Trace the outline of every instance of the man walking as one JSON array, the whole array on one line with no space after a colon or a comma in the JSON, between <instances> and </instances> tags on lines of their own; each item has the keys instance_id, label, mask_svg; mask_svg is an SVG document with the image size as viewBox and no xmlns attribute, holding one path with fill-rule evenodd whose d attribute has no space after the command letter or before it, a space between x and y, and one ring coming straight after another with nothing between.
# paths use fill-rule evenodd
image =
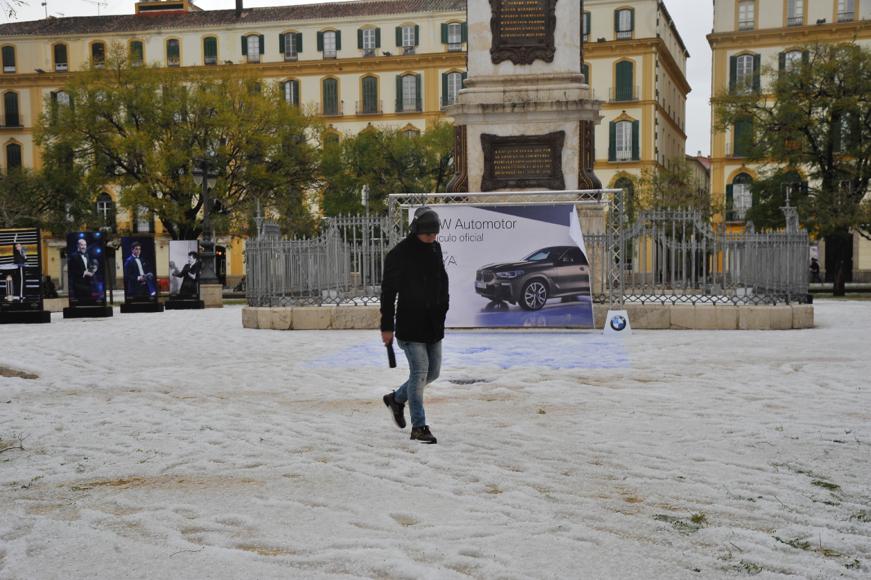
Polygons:
<instances>
[{"instance_id":1,"label":"man walking","mask_svg":"<svg viewBox=\"0 0 871 580\"><path fill-rule=\"evenodd\" d=\"M440 228L439 215L429 207L421 207L415 213L408 236L389 252L385 261L381 299L381 335L385 345L391 345L395 333L399 347L405 352L409 365L409 378L401 387L383 397L384 403L391 411L396 424L403 429L406 425L404 414L405 402L409 402L412 427L410 439L432 444L437 442L426 423L423 400L424 387L438 378L440 372L445 319L449 304L448 277L444 267L440 244L435 241Z\"/></svg>"}]
</instances>

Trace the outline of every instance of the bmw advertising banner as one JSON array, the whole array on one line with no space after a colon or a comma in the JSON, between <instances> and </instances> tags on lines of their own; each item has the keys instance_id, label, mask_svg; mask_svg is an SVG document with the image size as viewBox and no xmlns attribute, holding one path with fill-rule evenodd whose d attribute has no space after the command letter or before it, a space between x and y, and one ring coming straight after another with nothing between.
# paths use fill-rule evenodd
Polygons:
<instances>
[{"instance_id":1,"label":"bmw advertising banner","mask_svg":"<svg viewBox=\"0 0 871 580\"><path fill-rule=\"evenodd\" d=\"M452 204L432 206L442 220L438 240L441 245L450 284L450 307L446 322L449 327L556 327L594 328L591 292L591 274L577 212L574 204L473 206Z\"/></svg>"}]
</instances>

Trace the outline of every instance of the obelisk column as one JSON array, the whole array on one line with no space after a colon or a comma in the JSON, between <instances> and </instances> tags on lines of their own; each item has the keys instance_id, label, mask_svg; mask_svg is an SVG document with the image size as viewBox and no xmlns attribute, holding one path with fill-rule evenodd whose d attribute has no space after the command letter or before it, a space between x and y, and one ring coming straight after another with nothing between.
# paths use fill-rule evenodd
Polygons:
<instances>
[{"instance_id":1,"label":"obelisk column","mask_svg":"<svg viewBox=\"0 0 871 580\"><path fill-rule=\"evenodd\" d=\"M458 172L450 186L452 191L486 191L596 188L600 185L592 172L593 126L600 121L599 102L591 98L590 90L581 72L582 54L581 23L582 3L575 0L469 0L467 4L469 35L467 63L468 78L454 105L447 110L456 123L455 163Z\"/></svg>"}]
</instances>

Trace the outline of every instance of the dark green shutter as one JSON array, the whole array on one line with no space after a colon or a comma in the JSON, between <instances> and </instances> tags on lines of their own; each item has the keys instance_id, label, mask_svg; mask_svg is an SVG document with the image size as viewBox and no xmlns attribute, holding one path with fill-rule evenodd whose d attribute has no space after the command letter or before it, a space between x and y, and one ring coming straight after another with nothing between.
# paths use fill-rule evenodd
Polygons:
<instances>
[{"instance_id":1,"label":"dark green shutter","mask_svg":"<svg viewBox=\"0 0 871 580\"><path fill-rule=\"evenodd\" d=\"M636 161L640 159L640 122L636 120L632 122L632 160L636 160Z\"/></svg>"},{"instance_id":2,"label":"dark green shutter","mask_svg":"<svg viewBox=\"0 0 871 580\"><path fill-rule=\"evenodd\" d=\"M358 29L357 31L358 49L362 49L363 47L363 29Z\"/></svg>"},{"instance_id":3,"label":"dark green shutter","mask_svg":"<svg viewBox=\"0 0 871 580\"><path fill-rule=\"evenodd\" d=\"M729 183L726 187L726 191L725 208L727 214L726 219L728 220L730 219L728 214L733 211L734 206L733 195L733 185Z\"/></svg>"},{"instance_id":4,"label":"dark green shutter","mask_svg":"<svg viewBox=\"0 0 871 580\"><path fill-rule=\"evenodd\" d=\"M319 52L323 52L323 32L319 31L318 33L317 31L317 51Z\"/></svg>"},{"instance_id":5,"label":"dark green shutter","mask_svg":"<svg viewBox=\"0 0 871 580\"><path fill-rule=\"evenodd\" d=\"M751 144L752 134L752 122L749 120L740 120L734 124L734 136L733 155L736 157L743 157L747 155Z\"/></svg>"},{"instance_id":6,"label":"dark green shutter","mask_svg":"<svg viewBox=\"0 0 871 580\"><path fill-rule=\"evenodd\" d=\"M441 103L443 107L448 104L448 73L442 73L441 78L442 76L442 80Z\"/></svg>"},{"instance_id":7,"label":"dark green shutter","mask_svg":"<svg viewBox=\"0 0 871 580\"><path fill-rule=\"evenodd\" d=\"M336 50L337 52L342 49L341 48L341 31L336 29L335 34L335 40Z\"/></svg>"},{"instance_id":8,"label":"dark green shutter","mask_svg":"<svg viewBox=\"0 0 871 580\"><path fill-rule=\"evenodd\" d=\"M448 42L448 24L446 23L442 23L441 26L441 40L442 44L447 44Z\"/></svg>"},{"instance_id":9,"label":"dark green shutter","mask_svg":"<svg viewBox=\"0 0 871 580\"><path fill-rule=\"evenodd\" d=\"M584 12L583 19L583 24L582 33L591 34L591 12Z\"/></svg>"},{"instance_id":10,"label":"dark green shutter","mask_svg":"<svg viewBox=\"0 0 871 580\"><path fill-rule=\"evenodd\" d=\"M620 12L619 10L615 10L614 15L614 29L615 35L620 31L619 28L619 18Z\"/></svg>"},{"instance_id":11,"label":"dark green shutter","mask_svg":"<svg viewBox=\"0 0 871 580\"><path fill-rule=\"evenodd\" d=\"M4 67L15 67L15 51L14 47L10 46L6 46L2 48L2 58Z\"/></svg>"},{"instance_id":12,"label":"dark green shutter","mask_svg":"<svg viewBox=\"0 0 871 580\"><path fill-rule=\"evenodd\" d=\"M377 48L381 48L381 32L380 27L379 27L375 29L375 47Z\"/></svg>"},{"instance_id":13,"label":"dark green shutter","mask_svg":"<svg viewBox=\"0 0 871 580\"><path fill-rule=\"evenodd\" d=\"M217 58L217 39L214 37L207 37L204 41L204 52L206 57Z\"/></svg>"},{"instance_id":14,"label":"dark green shutter","mask_svg":"<svg viewBox=\"0 0 871 580\"><path fill-rule=\"evenodd\" d=\"M284 55L286 51L285 37L285 33L281 33L280 35L279 33L279 54Z\"/></svg>"},{"instance_id":15,"label":"dark green shutter","mask_svg":"<svg viewBox=\"0 0 871 580\"><path fill-rule=\"evenodd\" d=\"M8 92L4 95L5 125L8 127L15 127L19 126L18 94L14 92Z\"/></svg>"},{"instance_id":16,"label":"dark green shutter","mask_svg":"<svg viewBox=\"0 0 871 580\"><path fill-rule=\"evenodd\" d=\"M468 29L467 24L468 23L464 22L461 25L461 42L466 43L468 39Z\"/></svg>"},{"instance_id":17,"label":"dark green shutter","mask_svg":"<svg viewBox=\"0 0 871 580\"><path fill-rule=\"evenodd\" d=\"M398 47L402 47L402 27L398 25L395 29L395 46Z\"/></svg>"},{"instance_id":18,"label":"dark green shutter","mask_svg":"<svg viewBox=\"0 0 871 580\"><path fill-rule=\"evenodd\" d=\"M630 9L630 31L634 31L634 9Z\"/></svg>"},{"instance_id":19,"label":"dark green shutter","mask_svg":"<svg viewBox=\"0 0 871 580\"><path fill-rule=\"evenodd\" d=\"M419 26L415 24L414 27L414 45L417 46L419 45Z\"/></svg>"},{"instance_id":20,"label":"dark green shutter","mask_svg":"<svg viewBox=\"0 0 871 580\"><path fill-rule=\"evenodd\" d=\"M784 71L786 67L786 54L785 52L781 52L778 56L779 63L778 67L780 72Z\"/></svg>"},{"instance_id":21,"label":"dark green shutter","mask_svg":"<svg viewBox=\"0 0 871 580\"><path fill-rule=\"evenodd\" d=\"M461 89L464 88L465 84L465 81L467 77L467 72L462 72L461 75Z\"/></svg>"},{"instance_id":22,"label":"dark green shutter","mask_svg":"<svg viewBox=\"0 0 871 580\"><path fill-rule=\"evenodd\" d=\"M761 55L755 54L757 55L753 55L753 91L759 91L761 87Z\"/></svg>"},{"instance_id":23,"label":"dark green shutter","mask_svg":"<svg viewBox=\"0 0 871 580\"><path fill-rule=\"evenodd\" d=\"M616 161L616 122L609 122L609 150L608 157L609 161Z\"/></svg>"},{"instance_id":24,"label":"dark green shutter","mask_svg":"<svg viewBox=\"0 0 871 580\"><path fill-rule=\"evenodd\" d=\"M616 86L615 97L617 101L623 101L632 100L633 96L633 63L626 61L617 62L616 69Z\"/></svg>"},{"instance_id":25,"label":"dark green shutter","mask_svg":"<svg viewBox=\"0 0 871 580\"><path fill-rule=\"evenodd\" d=\"M293 80L291 85L292 98L295 105L299 106L300 102L299 87L299 80Z\"/></svg>"},{"instance_id":26,"label":"dark green shutter","mask_svg":"<svg viewBox=\"0 0 871 580\"><path fill-rule=\"evenodd\" d=\"M247 37L242 35L241 40L242 50L242 54L243 56L247 56Z\"/></svg>"},{"instance_id":27,"label":"dark green shutter","mask_svg":"<svg viewBox=\"0 0 871 580\"><path fill-rule=\"evenodd\" d=\"M730 94L735 94L736 90L737 82L737 56L731 56L730 59L729 87Z\"/></svg>"},{"instance_id":28,"label":"dark green shutter","mask_svg":"<svg viewBox=\"0 0 871 580\"><path fill-rule=\"evenodd\" d=\"M303 34L301 33L297 33L296 36L296 47L297 53L299 53L303 52Z\"/></svg>"},{"instance_id":29,"label":"dark green shutter","mask_svg":"<svg viewBox=\"0 0 871 580\"><path fill-rule=\"evenodd\" d=\"M582 73L584 77L586 83L589 84L590 79L589 72L589 65L585 62L582 66Z\"/></svg>"},{"instance_id":30,"label":"dark green shutter","mask_svg":"<svg viewBox=\"0 0 871 580\"><path fill-rule=\"evenodd\" d=\"M402 76L397 74L396 81L396 112L402 112L403 110L402 103L403 105L402 94Z\"/></svg>"},{"instance_id":31,"label":"dark green shutter","mask_svg":"<svg viewBox=\"0 0 871 580\"><path fill-rule=\"evenodd\" d=\"M415 83L416 95L416 110L420 111L422 110L421 89L421 74L415 74L416 79Z\"/></svg>"},{"instance_id":32,"label":"dark green shutter","mask_svg":"<svg viewBox=\"0 0 871 580\"><path fill-rule=\"evenodd\" d=\"M802 53L802 62L805 66L809 63L809 59L810 55L808 50L803 50Z\"/></svg>"},{"instance_id":33,"label":"dark green shutter","mask_svg":"<svg viewBox=\"0 0 871 580\"><path fill-rule=\"evenodd\" d=\"M259 51L261 55L264 54L265 50L265 39L264 35L259 35Z\"/></svg>"}]
</instances>

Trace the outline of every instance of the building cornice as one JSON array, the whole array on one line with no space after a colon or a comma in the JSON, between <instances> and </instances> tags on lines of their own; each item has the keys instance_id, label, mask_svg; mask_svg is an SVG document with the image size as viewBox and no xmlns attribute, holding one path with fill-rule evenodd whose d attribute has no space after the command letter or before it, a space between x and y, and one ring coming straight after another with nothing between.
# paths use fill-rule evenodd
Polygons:
<instances>
[{"instance_id":1,"label":"building cornice","mask_svg":"<svg viewBox=\"0 0 871 580\"><path fill-rule=\"evenodd\" d=\"M584 43L584 54L585 60L606 58L616 58L654 53L660 57L664 67L686 97L691 88L685 76L669 50L665 41L660 38L641 38L643 39L619 40Z\"/></svg>"},{"instance_id":2,"label":"building cornice","mask_svg":"<svg viewBox=\"0 0 871 580\"><path fill-rule=\"evenodd\" d=\"M843 42L861 38L871 38L871 21L854 21L841 23L744 31L734 31L708 34L707 38L712 49L725 49L802 44L817 42Z\"/></svg>"}]
</instances>

